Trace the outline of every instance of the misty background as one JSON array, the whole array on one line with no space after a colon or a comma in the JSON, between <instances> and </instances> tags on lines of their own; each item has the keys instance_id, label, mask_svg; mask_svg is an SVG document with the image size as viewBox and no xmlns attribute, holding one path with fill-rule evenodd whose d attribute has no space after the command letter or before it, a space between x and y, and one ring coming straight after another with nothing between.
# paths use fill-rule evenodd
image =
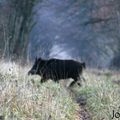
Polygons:
<instances>
[{"instance_id":1,"label":"misty background","mask_svg":"<svg viewBox=\"0 0 120 120\"><path fill-rule=\"evenodd\" d=\"M19 0L21 1L13 0L0 0L0 55L1 59L17 60L26 61L34 61L35 57L41 57L45 59L55 58L64 59L73 59L81 61L85 61L88 67L97 68L101 68L120 69L120 1L118 0L58 0Z\"/></svg>"}]
</instances>

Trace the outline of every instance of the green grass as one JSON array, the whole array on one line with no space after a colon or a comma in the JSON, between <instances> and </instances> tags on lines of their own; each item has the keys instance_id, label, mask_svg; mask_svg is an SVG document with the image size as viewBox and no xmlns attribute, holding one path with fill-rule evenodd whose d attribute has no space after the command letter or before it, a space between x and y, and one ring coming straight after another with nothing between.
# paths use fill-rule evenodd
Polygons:
<instances>
[{"instance_id":1,"label":"green grass","mask_svg":"<svg viewBox=\"0 0 120 120\"><path fill-rule=\"evenodd\" d=\"M77 96L83 95L87 97L87 104L86 106L90 113L92 117L92 120L112 120L112 111L114 110L118 112L120 111L119 107L120 105L120 86L118 84L114 84L113 81L114 80L120 80L120 75L115 75L115 73L113 74L108 71L109 75L104 73L100 75L95 74L89 71L87 71L85 75L87 79L86 80L86 81L80 89L76 88L74 88L74 92L78 93L77 94Z\"/></svg>"}]
</instances>

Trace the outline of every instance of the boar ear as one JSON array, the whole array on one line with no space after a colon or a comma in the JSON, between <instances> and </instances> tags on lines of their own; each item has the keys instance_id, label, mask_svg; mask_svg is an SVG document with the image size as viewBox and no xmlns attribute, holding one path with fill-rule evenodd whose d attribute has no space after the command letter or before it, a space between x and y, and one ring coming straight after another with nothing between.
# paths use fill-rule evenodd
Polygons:
<instances>
[{"instance_id":1,"label":"boar ear","mask_svg":"<svg viewBox=\"0 0 120 120\"><path fill-rule=\"evenodd\" d=\"M39 59L36 57L35 60L36 61Z\"/></svg>"},{"instance_id":2,"label":"boar ear","mask_svg":"<svg viewBox=\"0 0 120 120\"><path fill-rule=\"evenodd\" d=\"M86 68L86 65L84 61L82 64L83 68Z\"/></svg>"},{"instance_id":3,"label":"boar ear","mask_svg":"<svg viewBox=\"0 0 120 120\"><path fill-rule=\"evenodd\" d=\"M43 58L39 57L39 61L43 60L41 59Z\"/></svg>"}]
</instances>

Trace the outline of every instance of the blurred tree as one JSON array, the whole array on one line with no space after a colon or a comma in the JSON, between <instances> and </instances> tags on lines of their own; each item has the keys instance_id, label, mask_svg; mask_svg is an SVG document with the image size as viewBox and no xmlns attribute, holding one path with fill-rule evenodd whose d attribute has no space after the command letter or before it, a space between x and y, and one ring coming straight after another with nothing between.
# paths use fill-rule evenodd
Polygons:
<instances>
[{"instance_id":1,"label":"blurred tree","mask_svg":"<svg viewBox=\"0 0 120 120\"><path fill-rule=\"evenodd\" d=\"M120 0L117 0L115 1L116 5L116 10L115 8L116 12L116 20L117 26L115 27L119 29L118 30L116 33L118 34L116 34L117 42L117 49L115 51L113 59L111 60L110 67L112 69L120 70Z\"/></svg>"},{"instance_id":2,"label":"blurred tree","mask_svg":"<svg viewBox=\"0 0 120 120\"><path fill-rule=\"evenodd\" d=\"M32 22L32 17L33 13L32 15L33 8L35 4L38 1L36 0L10 0L9 2L11 10L9 17L8 27L9 33L8 32L9 40L9 46L10 56L12 56L12 59L16 59L21 57L25 59L26 55L27 57L26 51L28 43L28 35L34 24L33 20Z\"/></svg>"}]
</instances>

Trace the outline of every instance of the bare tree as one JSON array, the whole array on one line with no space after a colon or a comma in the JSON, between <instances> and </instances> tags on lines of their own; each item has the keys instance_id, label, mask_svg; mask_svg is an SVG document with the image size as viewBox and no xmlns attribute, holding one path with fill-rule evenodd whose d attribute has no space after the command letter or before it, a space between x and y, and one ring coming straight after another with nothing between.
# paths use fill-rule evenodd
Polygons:
<instances>
[{"instance_id":1,"label":"bare tree","mask_svg":"<svg viewBox=\"0 0 120 120\"><path fill-rule=\"evenodd\" d=\"M9 17L9 24L8 22L9 34L10 37L9 42L9 46L11 57L12 55L14 59L21 57L25 58L26 54L26 50L28 43L28 35L34 23L33 24L32 18L32 14L33 8L36 2L36 0L19 0L21 1L15 0L11 0L10 2L12 10L12 11Z\"/></svg>"}]
</instances>

